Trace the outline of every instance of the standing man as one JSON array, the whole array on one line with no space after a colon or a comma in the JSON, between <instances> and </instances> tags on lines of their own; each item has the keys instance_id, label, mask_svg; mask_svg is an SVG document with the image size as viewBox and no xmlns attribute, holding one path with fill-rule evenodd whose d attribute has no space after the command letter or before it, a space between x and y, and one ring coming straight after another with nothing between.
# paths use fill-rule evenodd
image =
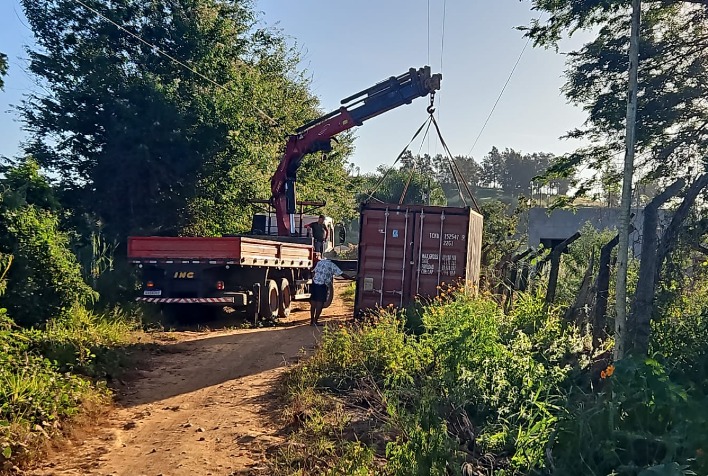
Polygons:
<instances>
[{"instance_id":1,"label":"standing man","mask_svg":"<svg viewBox=\"0 0 708 476\"><path fill-rule=\"evenodd\" d=\"M324 244L328 238L328 232L327 228L324 223L325 221L325 215L320 215L317 222L310 223L308 226L312 231L312 235L314 240L314 251L317 253L324 253Z\"/></svg>"},{"instance_id":2,"label":"standing man","mask_svg":"<svg viewBox=\"0 0 708 476\"><path fill-rule=\"evenodd\" d=\"M311 326L319 326L318 320L321 314L327 299L328 290L328 286L333 286L332 280L334 276L343 276L349 279L355 279L349 276L344 275L340 268L331 261L327 259L322 259L318 261L313 270L313 283L311 286Z\"/></svg>"}]
</instances>

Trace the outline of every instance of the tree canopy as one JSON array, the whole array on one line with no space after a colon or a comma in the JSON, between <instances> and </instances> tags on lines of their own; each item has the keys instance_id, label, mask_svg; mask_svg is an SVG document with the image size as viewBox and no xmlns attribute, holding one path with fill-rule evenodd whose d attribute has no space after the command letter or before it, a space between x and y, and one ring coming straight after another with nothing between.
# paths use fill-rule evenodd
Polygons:
<instances>
[{"instance_id":1,"label":"tree canopy","mask_svg":"<svg viewBox=\"0 0 708 476\"><path fill-rule=\"evenodd\" d=\"M250 224L248 199L269 197L269 181L285 142L285 135L317 115L317 100L309 91L309 82L297 66L298 58L279 31L260 27L252 0L118 0L108 3L96 0L84 1L94 12L77 3L63 0L22 0L39 47L30 52L30 70L42 80L49 94L30 94L21 110L33 140L29 149L39 163L60 176L64 199L71 208L98 217L111 237L122 239L130 233L197 233L213 235L243 231ZM344 185L347 141L328 162L307 164L300 178L301 190L321 196L328 189L340 190ZM332 209L343 214L346 204L341 192L317 197L329 200ZM141 38L144 43L104 18L107 18Z\"/></svg>"},{"instance_id":2,"label":"tree canopy","mask_svg":"<svg viewBox=\"0 0 708 476\"><path fill-rule=\"evenodd\" d=\"M4 82L3 77L7 74L8 66L7 57L4 53L0 53L0 90L4 90Z\"/></svg>"},{"instance_id":3,"label":"tree canopy","mask_svg":"<svg viewBox=\"0 0 708 476\"><path fill-rule=\"evenodd\" d=\"M638 107L636 133L637 170L648 179L677 177L705 168L704 158L708 150L708 109L705 104L708 88L708 6L705 1L645 0L643 6L640 47ZM577 51L570 52L564 92L572 103L582 106L589 115L583 127L570 131L568 137L585 139L591 144L569 155L554 170L562 173L582 163L598 171L625 151L624 138L628 68L629 20L629 2L616 0L599 2L592 0L532 0L534 8L551 15L547 21L534 23L526 32L539 46L554 47L563 36L587 29L597 30L597 36Z\"/></svg>"}]
</instances>

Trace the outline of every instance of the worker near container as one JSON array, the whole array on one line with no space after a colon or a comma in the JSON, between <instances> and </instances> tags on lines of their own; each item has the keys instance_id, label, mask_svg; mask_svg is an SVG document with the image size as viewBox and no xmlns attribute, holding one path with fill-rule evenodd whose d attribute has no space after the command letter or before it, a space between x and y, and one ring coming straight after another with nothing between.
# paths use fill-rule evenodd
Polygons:
<instances>
[{"instance_id":1,"label":"worker near container","mask_svg":"<svg viewBox=\"0 0 708 476\"><path fill-rule=\"evenodd\" d=\"M317 253L324 253L324 244L328 237L328 232L327 228L324 223L325 221L325 215L320 215L317 221L311 223L306 226L311 229L314 242L314 251Z\"/></svg>"},{"instance_id":2,"label":"worker near container","mask_svg":"<svg viewBox=\"0 0 708 476\"><path fill-rule=\"evenodd\" d=\"M354 278L344 274L341 269L330 260L320 258L312 271L313 275L311 288L310 309L311 319L310 326L318 326L322 325L318 321L327 299L328 291L328 287L333 284L333 280L334 276L341 276L345 278L353 280ZM317 257L322 256L318 252Z\"/></svg>"}]
</instances>

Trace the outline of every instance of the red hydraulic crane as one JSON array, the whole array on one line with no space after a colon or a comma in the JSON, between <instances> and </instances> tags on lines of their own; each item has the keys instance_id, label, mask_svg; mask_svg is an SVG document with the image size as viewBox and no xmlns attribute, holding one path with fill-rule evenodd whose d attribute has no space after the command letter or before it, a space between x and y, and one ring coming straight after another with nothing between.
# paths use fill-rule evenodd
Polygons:
<instances>
[{"instance_id":1,"label":"red hydraulic crane","mask_svg":"<svg viewBox=\"0 0 708 476\"><path fill-rule=\"evenodd\" d=\"M297 172L305 155L312 153L331 151L331 139L338 134L355 126L360 126L365 121L404 104L409 104L416 98L434 94L439 89L442 78L441 74L431 74L431 68L427 66L417 70L412 68L406 73L397 77L392 77L341 101L342 106L336 110L300 127L295 134L289 136L285 152L271 181L271 203L275 210L279 236L292 236L296 235L295 222L296 204L295 185Z\"/></svg>"}]
</instances>

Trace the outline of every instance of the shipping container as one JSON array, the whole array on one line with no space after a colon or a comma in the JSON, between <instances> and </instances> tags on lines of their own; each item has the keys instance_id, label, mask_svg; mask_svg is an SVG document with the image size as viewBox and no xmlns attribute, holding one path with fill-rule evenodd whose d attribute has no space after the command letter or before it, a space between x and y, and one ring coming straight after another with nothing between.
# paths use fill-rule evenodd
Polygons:
<instances>
[{"instance_id":1,"label":"shipping container","mask_svg":"<svg viewBox=\"0 0 708 476\"><path fill-rule=\"evenodd\" d=\"M431 298L437 296L441 283L462 283L474 288L479 283L483 217L469 208L400 205L367 203L362 205L360 221L359 262L355 303L355 314L360 315L368 310L391 305L397 308L404 308L418 298Z\"/></svg>"}]
</instances>

